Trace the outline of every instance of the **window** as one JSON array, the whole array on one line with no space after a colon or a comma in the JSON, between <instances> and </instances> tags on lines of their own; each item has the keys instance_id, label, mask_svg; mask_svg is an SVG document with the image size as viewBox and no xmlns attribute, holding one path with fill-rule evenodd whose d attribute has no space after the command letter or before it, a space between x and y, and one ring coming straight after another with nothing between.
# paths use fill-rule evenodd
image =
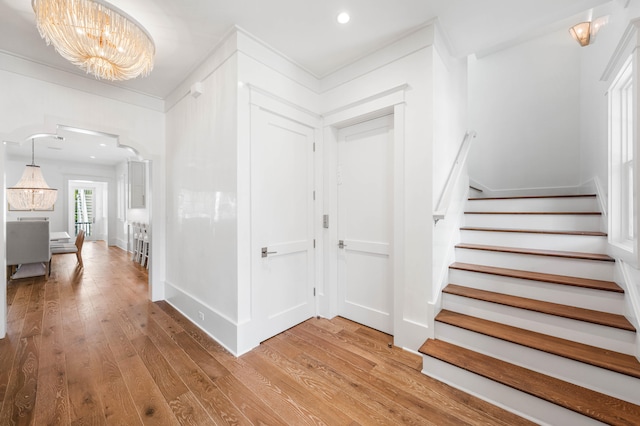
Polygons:
<instances>
[{"instance_id":1,"label":"window","mask_svg":"<svg viewBox=\"0 0 640 426\"><path fill-rule=\"evenodd\" d=\"M609 91L609 175L610 179L609 184L610 211L609 228L610 242L616 246L630 252L634 253L637 236L636 216L635 153L635 144L634 119L635 109L633 67L632 56L625 64L615 79Z\"/></svg>"},{"instance_id":2,"label":"window","mask_svg":"<svg viewBox=\"0 0 640 426\"><path fill-rule=\"evenodd\" d=\"M92 189L77 188L74 193L75 205L74 213L75 223L75 232L76 236L80 229L85 230L85 235L89 238L92 234L92 229L94 221L94 194Z\"/></svg>"}]
</instances>

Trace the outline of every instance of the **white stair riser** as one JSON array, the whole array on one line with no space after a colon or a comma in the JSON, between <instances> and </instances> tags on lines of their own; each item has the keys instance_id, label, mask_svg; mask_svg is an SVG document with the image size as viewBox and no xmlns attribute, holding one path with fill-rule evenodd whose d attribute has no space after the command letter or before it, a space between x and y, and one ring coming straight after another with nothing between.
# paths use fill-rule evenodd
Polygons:
<instances>
[{"instance_id":1,"label":"white stair riser","mask_svg":"<svg viewBox=\"0 0 640 426\"><path fill-rule=\"evenodd\" d=\"M566 358L467 330L447 324L436 322L435 329L436 338L501 360L599 392L636 404L640 404L640 379Z\"/></svg>"},{"instance_id":2,"label":"white stair riser","mask_svg":"<svg viewBox=\"0 0 640 426\"><path fill-rule=\"evenodd\" d=\"M465 211L507 211L512 212L517 211L534 212L562 212L571 211L590 212L599 211L599 207L597 202L596 197L573 197L569 198L541 198L519 199L489 200L467 200Z\"/></svg>"},{"instance_id":3,"label":"white stair riser","mask_svg":"<svg viewBox=\"0 0 640 426\"><path fill-rule=\"evenodd\" d=\"M465 226L476 227L511 229L543 230L566 231L600 231L602 226L601 215L544 215L528 214L524 215L518 214L465 214L464 219Z\"/></svg>"},{"instance_id":4,"label":"white stair riser","mask_svg":"<svg viewBox=\"0 0 640 426\"><path fill-rule=\"evenodd\" d=\"M537 255L529 255L514 253L508 253L483 250L457 248L455 252L455 262L470 263L482 265L544 273L578 277L600 280L613 281L615 263L611 262Z\"/></svg>"},{"instance_id":5,"label":"white stair riser","mask_svg":"<svg viewBox=\"0 0 640 426\"><path fill-rule=\"evenodd\" d=\"M528 233L506 232L477 231L461 230L461 242L466 243L505 246L513 247L567 251L578 251L590 253L606 253L606 237L600 236L574 235L544 234Z\"/></svg>"},{"instance_id":6,"label":"white stair riser","mask_svg":"<svg viewBox=\"0 0 640 426\"><path fill-rule=\"evenodd\" d=\"M480 376L429 356L424 355L423 360L423 373L427 375L512 412L529 419L540 425L576 425L587 426L604 424L597 421L525 393Z\"/></svg>"},{"instance_id":7,"label":"white stair riser","mask_svg":"<svg viewBox=\"0 0 640 426\"><path fill-rule=\"evenodd\" d=\"M635 353L635 333L601 325L525 310L448 294L443 294L443 309L481 318L558 337L631 355Z\"/></svg>"},{"instance_id":8,"label":"white stair riser","mask_svg":"<svg viewBox=\"0 0 640 426\"><path fill-rule=\"evenodd\" d=\"M454 269L449 269L449 283L461 285L467 287L548 302L621 315L624 315L625 307L624 294L578 287L501 276Z\"/></svg>"}]
</instances>

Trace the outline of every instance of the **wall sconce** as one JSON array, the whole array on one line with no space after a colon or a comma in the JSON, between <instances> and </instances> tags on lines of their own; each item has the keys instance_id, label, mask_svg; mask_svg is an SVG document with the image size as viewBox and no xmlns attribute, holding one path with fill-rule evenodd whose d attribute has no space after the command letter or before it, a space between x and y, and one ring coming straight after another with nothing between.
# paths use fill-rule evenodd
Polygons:
<instances>
[{"instance_id":1,"label":"wall sconce","mask_svg":"<svg viewBox=\"0 0 640 426\"><path fill-rule=\"evenodd\" d=\"M570 28L569 32L576 41L583 47L589 45L591 40L591 22L582 22Z\"/></svg>"},{"instance_id":2,"label":"wall sconce","mask_svg":"<svg viewBox=\"0 0 640 426\"><path fill-rule=\"evenodd\" d=\"M602 27L608 23L609 15L604 15L592 21L588 21L579 23L570 28L569 32L576 41L583 47L587 46L594 43L597 34Z\"/></svg>"}]
</instances>

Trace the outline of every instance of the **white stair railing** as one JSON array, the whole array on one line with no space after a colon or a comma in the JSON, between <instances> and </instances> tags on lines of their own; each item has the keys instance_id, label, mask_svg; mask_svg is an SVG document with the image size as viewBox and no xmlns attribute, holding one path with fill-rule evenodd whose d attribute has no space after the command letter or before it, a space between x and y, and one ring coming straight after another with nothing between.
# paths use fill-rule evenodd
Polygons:
<instances>
[{"instance_id":1,"label":"white stair railing","mask_svg":"<svg viewBox=\"0 0 640 426\"><path fill-rule=\"evenodd\" d=\"M450 171L444 187L433 215L434 224L437 224L439 220L444 219L447 213L456 184L461 174L468 155L471 140L476 137L476 132L472 130L466 132L460 147L455 161Z\"/></svg>"}]
</instances>

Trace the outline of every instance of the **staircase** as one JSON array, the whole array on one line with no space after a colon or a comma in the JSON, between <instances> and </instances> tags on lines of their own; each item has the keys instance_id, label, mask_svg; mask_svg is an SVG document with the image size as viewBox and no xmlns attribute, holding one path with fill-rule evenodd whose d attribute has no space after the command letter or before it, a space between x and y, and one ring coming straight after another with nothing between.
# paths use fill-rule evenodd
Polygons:
<instances>
[{"instance_id":1,"label":"staircase","mask_svg":"<svg viewBox=\"0 0 640 426\"><path fill-rule=\"evenodd\" d=\"M469 198L465 215L465 225L461 230L461 243L456 246L456 262L450 265L448 285L443 289L441 310L436 317L435 338L427 340L421 348L424 373L481 397L541 424L560 425L614 424L640 425L640 364L635 357L636 329L625 317L624 290L613 281L615 261L605 254L606 234L600 232L601 219L594 194L569 196L490 198Z\"/></svg>"}]
</instances>

